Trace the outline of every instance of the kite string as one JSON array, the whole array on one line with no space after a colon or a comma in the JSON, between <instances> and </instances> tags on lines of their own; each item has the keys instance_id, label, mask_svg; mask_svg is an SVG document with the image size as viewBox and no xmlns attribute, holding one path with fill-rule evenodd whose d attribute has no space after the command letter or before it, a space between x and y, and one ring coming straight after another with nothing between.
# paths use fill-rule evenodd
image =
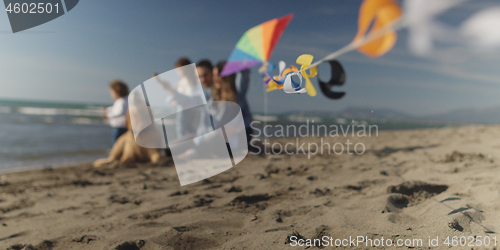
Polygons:
<instances>
[{"instance_id":1,"label":"kite string","mask_svg":"<svg viewBox=\"0 0 500 250\"><path fill-rule=\"evenodd\" d=\"M360 47L372 41L382 37L390 32L394 32L404 28L409 25L409 22L402 18L401 18L384 26L383 27L372 32L367 36L360 40L354 41L350 43L338 50L326 56L322 59L299 71L304 71L312 68L313 67L317 66L322 63L336 58L351 51L355 50ZM298 74L301 72L297 72L293 74Z\"/></svg>"},{"instance_id":2,"label":"kite string","mask_svg":"<svg viewBox=\"0 0 500 250\"><path fill-rule=\"evenodd\" d=\"M264 100L264 125L263 129L265 130L265 129L267 125L268 108L268 94L266 90L266 86L264 85L263 84ZM264 131L264 135L266 132L267 131Z\"/></svg>"},{"instance_id":3,"label":"kite string","mask_svg":"<svg viewBox=\"0 0 500 250\"><path fill-rule=\"evenodd\" d=\"M299 71L304 71L316 66L322 63L336 58L344 54L354 50L372 41L382 37L390 32L395 32L399 30L407 27L411 25L416 20L409 20L408 16L404 16L372 32L367 36L360 40L354 41L345 46L338 50L326 56L322 59ZM450 4L448 8L452 8L461 4L469 0L458 0ZM298 75L300 73L298 72L292 74Z\"/></svg>"}]
</instances>

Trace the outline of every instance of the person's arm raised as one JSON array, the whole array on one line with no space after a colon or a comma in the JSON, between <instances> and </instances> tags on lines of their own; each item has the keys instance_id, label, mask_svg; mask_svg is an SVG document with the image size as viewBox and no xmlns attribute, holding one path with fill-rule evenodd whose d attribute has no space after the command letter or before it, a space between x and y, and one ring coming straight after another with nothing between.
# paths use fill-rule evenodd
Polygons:
<instances>
[{"instance_id":1,"label":"person's arm raised","mask_svg":"<svg viewBox=\"0 0 500 250\"><path fill-rule=\"evenodd\" d=\"M153 77L157 82L159 82L162 87L169 92L173 94L176 92L175 89L173 89L168 81L164 80L163 80L159 78L157 73L155 73L154 72Z\"/></svg>"}]
</instances>

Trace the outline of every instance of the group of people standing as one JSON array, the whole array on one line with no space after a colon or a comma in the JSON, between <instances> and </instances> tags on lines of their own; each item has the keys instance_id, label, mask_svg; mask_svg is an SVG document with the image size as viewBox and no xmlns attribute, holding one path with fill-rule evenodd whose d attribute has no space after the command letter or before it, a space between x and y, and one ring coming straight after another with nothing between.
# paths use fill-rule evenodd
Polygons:
<instances>
[{"instance_id":1,"label":"group of people standing","mask_svg":"<svg viewBox=\"0 0 500 250\"><path fill-rule=\"evenodd\" d=\"M176 63L177 72L181 79L175 86L156 76L155 79L169 92L175 97L169 101L174 102L180 112L176 113L177 138L189 138L195 135L200 136L210 132L212 128L218 127L216 124L229 117L223 118L230 113L231 108L225 106L224 102L232 102L237 103L241 110L245 131L247 144L251 141L253 131L250 125L252 122L252 117L246 97L247 92L250 80L250 70L245 70L226 76L219 75L226 63L222 61L213 66L211 62L205 59L200 61L196 64L196 73L189 71L195 68L189 67L191 61L186 58L179 58ZM211 108L212 114L207 110L202 110L195 108L189 108L206 102ZM197 74L202 87L203 93L195 93L200 86L196 84L198 79L194 80L190 78ZM232 140L229 136L227 140ZM253 147L249 147L251 151ZM205 136L206 139L210 138Z\"/></svg>"},{"instance_id":2,"label":"group of people standing","mask_svg":"<svg viewBox=\"0 0 500 250\"><path fill-rule=\"evenodd\" d=\"M253 131L250 125L252 122L252 115L247 101L246 96L250 81L250 70L244 70L228 76L221 77L220 73L224 67L225 62L221 61L214 66L208 59L202 59L196 65L196 72L202 85L203 95L207 103L222 101L233 102L238 104L241 109L247 139L247 143L251 142ZM199 127L196 125L202 122L195 110L187 111L182 107L182 103L197 102L191 95L196 87L189 83L194 81L188 78L183 78L173 87L168 83L164 82L155 75L155 79L164 86L164 88L177 96L176 105L179 111L176 115L176 129L177 137L180 138L196 134ZM124 133L127 131L127 125L126 118L128 106L127 102L128 88L122 81L113 81L110 85L110 92L112 97L115 101L112 107L107 108L104 116L109 122L113 129L113 144ZM177 70L192 63L188 58L182 57L177 60L175 64ZM253 147L249 145L248 150L252 151ZM189 97L182 100L182 97ZM183 74L179 70L178 74Z\"/></svg>"},{"instance_id":3,"label":"group of people standing","mask_svg":"<svg viewBox=\"0 0 500 250\"><path fill-rule=\"evenodd\" d=\"M250 81L250 70L244 70L228 76L221 77L220 74L225 65L225 61L218 62L214 68L209 60L202 60L196 65L199 77L207 97L211 95L207 100L211 98L216 101L228 101L235 102L240 106L243 118L248 142L250 142L253 131L250 125L252 122L252 116L246 96Z\"/></svg>"}]
</instances>

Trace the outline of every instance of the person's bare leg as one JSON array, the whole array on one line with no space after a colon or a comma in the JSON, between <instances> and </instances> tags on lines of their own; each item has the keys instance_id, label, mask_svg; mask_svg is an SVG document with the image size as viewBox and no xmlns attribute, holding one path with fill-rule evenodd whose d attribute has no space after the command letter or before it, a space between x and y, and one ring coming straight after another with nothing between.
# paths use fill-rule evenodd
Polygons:
<instances>
[{"instance_id":1,"label":"person's bare leg","mask_svg":"<svg viewBox=\"0 0 500 250\"><path fill-rule=\"evenodd\" d=\"M122 136L117 139L110 152L110 154L108 158L104 158L94 161L93 166L95 167L99 167L103 165L111 163L116 160L120 159L121 155L122 155L125 142L124 138L121 138L124 136Z\"/></svg>"},{"instance_id":2,"label":"person's bare leg","mask_svg":"<svg viewBox=\"0 0 500 250\"><path fill-rule=\"evenodd\" d=\"M123 153L120 159L120 163L130 163L137 162L138 158L136 154L141 152L137 152L138 147L134 139L132 134L127 134L125 135L124 136L124 144Z\"/></svg>"},{"instance_id":3,"label":"person's bare leg","mask_svg":"<svg viewBox=\"0 0 500 250\"><path fill-rule=\"evenodd\" d=\"M160 157L160 152L159 154L158 150L154 149L144 149L148 152L146 152L148 155L149 160L153 163L157 163L159 161Z\"/></svg>"}]
</instances>

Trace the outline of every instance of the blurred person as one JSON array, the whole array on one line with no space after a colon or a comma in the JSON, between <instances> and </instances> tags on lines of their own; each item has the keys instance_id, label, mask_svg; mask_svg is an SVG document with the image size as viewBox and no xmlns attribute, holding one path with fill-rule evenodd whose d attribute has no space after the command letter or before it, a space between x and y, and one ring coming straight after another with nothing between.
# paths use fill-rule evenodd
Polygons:
<instances>
[{"instance_id":1,"label":"blurred person","mask_svg":"<svg viewBox=\"0 0 500 250\"><path fill-rule=\"evenodd\" d=\"M253 138L254 131L251 126L250 126L253 120L252 115L250 108L246 99L246 94L249 86L250 78L250 69L245 70L241 71L234 74L234 81L229 82L234 90L236 94L236 103L240 106L244 122L245 128L248 144L248 150L252 152L259 152L259 149L251 145L250 142ZM226 61L220 61L217 65L213 70L213 76L214 86L218 85L219 81L220 83L224 77L220 77L219 73L221 72L225 65ZM260 147L260 143L258 146Z\"/></svg>"},{"instance_id":2,"label":"blurred person","mask_svg":"<svg viewBox=\"0 0 500 250\"><path fill-rule=\"evenodd\" d=\"M198 91L188 94L181 92L178 88L173 86L168 80L162 79L156 74L154 74L153 77L161 86L165 90L170 94L166 99L178 107L177 110L176 116L177 121L180 114L181 117L187 114L198 117L194 118L193 116L193 121L197 121L191 123L190 126L194 126L193 130L196 131L200 122L199 118L200 114L198 109L192 108L187 109L184 107L191 107L195 104L199 104L206 103L204 93L201 93ZM188 67L185 68L177 68L177 73L181 76L186 78L186 83L189 84L191 89L197 89L198 79L193 79L197 77L196 76L195 71L191 72L183 72L194 68ZM186 136L182 136L185 138L179 137L178 138L186 139ZM193 137L193 135L189 137Z\"/></svg>"},{"instance_id":3,"label":"blurred person","mask_svg":"<svg viewBox=\"0 0 500 250\"><path fill-rule=\"evenodd\" d=\"M166 100L170 101L173 106L176 106L177 111L176 116L176 128L177 138L188 137L193 136L196 132L198 120L199 115L196 110L191 110L185 111L187 104L183 105L175 100ZM175 66L177 70L180 80L176 83L175 88L180 94L187 96L193 95L196 88L194 84L196 81L196 79L189 79L190 75L185 73L181 68L188 65L192 64L190 60L185 57L181 57L176 61ZM159 78L155 74L155 78L158 82L164 81Z\"/></svg>"},{"instance_id":4,"label":"blurred person","mask_svg":"<svg viewBox=\"0 0 500 250\"><path fill-rule=\"evenodd\" d=\"M244 125L231 122L235 117L236 108L230 106L227 102L231 102L236 103L237 99L235 84L236 74L223 77L214 77L212 81L211 94L210 98L208 100L207 107L202 114L201 120L207 122L199 124L198 135L194 140L194 147L187 149L179 158L204 157L210 157L210 153L205 151L206 148L211 146L217 134L211 133L210 132L223 126L227 140L233 145L238 145L238 134L243 131L239 129ZM231 148L228 142L226 145L229 152L231 152ZM223 66L223 64L215 66L218 67Z\"/></svg>"},{"instance_id":5,"label":"blurred person","mask_svg":"<svg viewBox=\"0 0 500 250\"><path fill-rule=\"evenodd\" d=\"M234 83L235 75L231 75L222 79L212 86L211 96L208 100L208 104L191 109L199 111L199 120L197 127L196 137L191 146L185 148L186 152L183 156L187 156L192 155L196 152L195 148L202 145L206 145L212 141L212 135L206 135L214 130L214 124L220 125L225 121L229 121L228 118L231 114L230 112L226 112L227 110L223 102L216 102L219 101L225 101L236 102L236 92ZM192 103L199 103L201 98L206 98L202 95L186 95L182 93L175 88L167 81L160 79L156 76L154 76L158 82L160 82L163 88L172 95L172 100L182 106L186 106ZM187 138L183 138L176 141L183 141ZM175 144L176 140L171 142Z\"/></svg>"},{"instance_id":6,"label":"blurred person","mask_svg":"<svg viewBox=\"0 0 500 250\"><path fill-rule=\"evenodd\" d=\"M128 106L128 102L127 97L129 93L129 90L126 84L120 80L115 80L110 83L109 88L110 94L114 101L113 106L105 108L105 111L103 115L103 118L108 120L109 123L112 128L112 139L114 145L117 139L127 131L126 121L126 117Z\"/></svg>"},{"instance_id":7,"label":"blurred person","mask_svg":"<svg viewBox=\"0 0 500 250\"><path fill-rule=\"evenodd\" d=\"M114 144L111 150L108 158L104 158L94 161L93 166L96 167L100 167L106 164L115 162L124 163L149 162L156 163L160 158L160 154L157 149L145 148L138 146L135 140L134 135L132 131L132 127L130 118L129 114L126 114L126 121L127 131L121 136L117 140Z\"/></svg>"},{"instance_id":8,"label":"blurred person","mask_svg":"<svg viewBox=\"0 0 500 250\"><path fill-rule=\"evenodd\" d=\"M201 59L196 65L197 72L201 83L202 84L204 93L207 101L210 100L213 83L213 67L211 62L207 59Z\"/></svg>"},{"instance_id":9,"label":"blurred person","mask_svg":"<svg viewBox=\"0 0 500 250\"><path fill-rule=\"evenodd\" d=\"M194 90L192 84L189 83L188 80L185 75L181 70L177 70L178 73L181 78L176 84L176 88L179 92L183 94L188 95L192 94ZM176 61L175 66L177 69L182 67L185 66L192 64L190 60L189 59L185 57L181 57Z\"/></svg>"}]
</instances>

